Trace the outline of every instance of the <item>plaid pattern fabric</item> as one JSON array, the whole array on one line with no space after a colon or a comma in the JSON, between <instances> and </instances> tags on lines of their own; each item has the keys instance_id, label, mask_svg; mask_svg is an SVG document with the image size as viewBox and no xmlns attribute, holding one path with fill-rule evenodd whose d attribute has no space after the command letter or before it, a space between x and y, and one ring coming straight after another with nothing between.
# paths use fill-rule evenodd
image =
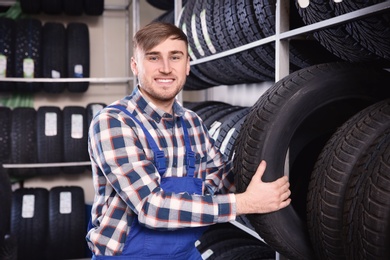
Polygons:
<instances>
[{"instance_id":1,"label":"plaid pattern fabric","mask_svg":"<svg viewBox=\"0 0 390 260\"><path fill-rule=\"evenodd\" d=\"M235 197L233 193L235 189L231 162L227 162L225 157L213 146L214 140L210 137L206 128L199 117L193 112L184 108L176 101L174 105L174 116L165 113L143 98L140 91L136 89L133 94L115 102L125 107L134 114L150 133L159 147L165 152L167 169L164 176L168 177L172 176L181 177L186 175L184 134L179 117L183 116L187 125L192 149L196 155L195 177L205 179L204 196L192 195L187 193L175 194L163 191L160 187L160 176L153 163L153 153L141 128L127 115L118 109L107 107L100 112L92 121L89 132L89 150L92 166L93 183L95 188L95 197L92 209L92 220L93 228L87 233L87 240L90 248L95 255L120 255L122 251L133 220L137 215L140 224L150 228L168 230L186 227L196 227L235 220Z\"/></svg>"}]
</instances>

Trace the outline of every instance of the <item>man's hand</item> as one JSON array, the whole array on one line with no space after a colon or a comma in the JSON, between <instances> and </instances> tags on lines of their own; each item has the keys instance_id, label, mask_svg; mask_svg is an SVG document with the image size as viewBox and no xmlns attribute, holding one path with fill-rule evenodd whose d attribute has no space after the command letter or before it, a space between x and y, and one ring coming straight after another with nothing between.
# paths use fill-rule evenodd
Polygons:
<instances>
[{"instance_id":1,"label":"man's hand","mask_svg":"<svg viewBox=\"0 0 390 260\"><path fill-rule=\"evenodd\" d=\"M290 184L289 184L287 176L284 176L272 182L263 182L262 177L265 171L266 167L266 162L262 161L259 165L248 186L245 192L240 194L236 194L236 211L237 215L245 214L260 213L266 213L276 211L285 207L289 205L291 201L289 197L291 193L289 189Z\"/></svg>"}]
</instances>

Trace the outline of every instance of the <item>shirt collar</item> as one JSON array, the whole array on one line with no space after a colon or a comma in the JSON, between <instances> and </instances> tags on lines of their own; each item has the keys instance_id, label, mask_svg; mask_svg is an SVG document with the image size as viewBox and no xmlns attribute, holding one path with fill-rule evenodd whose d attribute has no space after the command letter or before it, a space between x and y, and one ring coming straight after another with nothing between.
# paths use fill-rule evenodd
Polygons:
<instances>
[{"instance_id":1,"label":"shirt collar","mask_svg":"<svg viewBox=\"0 0 390 260\"><path fill-rule=\"evenodd\" d=\"M132 96L132 100L134 100L136 106L141 113L146 114L151 118L157 122L160 122L162 118L171 118L171 115L160 109L156 107L153 103L148 101L147 98L143 96L140 90L139 92L139 87L137 86L134 90L131 96ZM185 111L183 107L177 99L175 99L173 106L173 112L175 117L180 117L184 115Z\"/></svg>"}]
</instances>

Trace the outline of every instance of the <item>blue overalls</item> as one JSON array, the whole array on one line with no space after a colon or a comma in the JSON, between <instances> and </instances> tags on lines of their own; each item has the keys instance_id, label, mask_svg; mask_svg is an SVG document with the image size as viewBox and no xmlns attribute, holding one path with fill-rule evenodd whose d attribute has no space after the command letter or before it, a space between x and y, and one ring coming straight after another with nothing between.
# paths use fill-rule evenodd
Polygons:
<instances>
[{"instance_id":1,"label":"blue overalls","mask_svg":"<svg viewBox=\"0 0 390 260\"><path fill-rule=\"evenodd\" d=\"M202 259L200 254L194 244L208 227L182 228L172 231L160 231L147 228L139 224L138 220L136 217L133 222L121 255L119 256L93 256L92 259L101 260L118 259L122 260L126 259L137 259L160 260L164 259L175 260L198 260ZM197 194L202 195L203 180L198 178L194 178L195 162L195 154L191 148L188 132L184 119L180 117L181 123L183 128L186 151L185 157L186 163L187 176L181 177L163 177L166 170L166 165L164 152L159 149L153 138L147 130L139 120L122 106L116 105L109 106L119 109L128 115L141 127L154 154L154 163L161 177L161 187L165 192Z\"/></svg>"}]
</instances>

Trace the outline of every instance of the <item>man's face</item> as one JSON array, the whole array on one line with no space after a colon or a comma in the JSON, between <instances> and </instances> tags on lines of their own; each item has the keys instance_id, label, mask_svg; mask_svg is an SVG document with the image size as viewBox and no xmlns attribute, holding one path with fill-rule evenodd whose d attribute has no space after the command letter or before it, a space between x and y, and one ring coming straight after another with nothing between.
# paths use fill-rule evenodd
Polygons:
<instances>
[{"instance_id":1,"label":"man's face","mask_svg":"<svg viewBox=\"0 0 390 260\"><path fill-rule=\"evenodd\" d=\"M190 68L190 63L185 42L180 40L176 40L169 38L153 48L145 51L138 49L135 50L134 56L131 60L131 67L134 75L138 77L140 87L143 94L156 105L164 104L168 102L172 102L184 85L186 78L189 74Z\"/></svg>"}]
</instances>

